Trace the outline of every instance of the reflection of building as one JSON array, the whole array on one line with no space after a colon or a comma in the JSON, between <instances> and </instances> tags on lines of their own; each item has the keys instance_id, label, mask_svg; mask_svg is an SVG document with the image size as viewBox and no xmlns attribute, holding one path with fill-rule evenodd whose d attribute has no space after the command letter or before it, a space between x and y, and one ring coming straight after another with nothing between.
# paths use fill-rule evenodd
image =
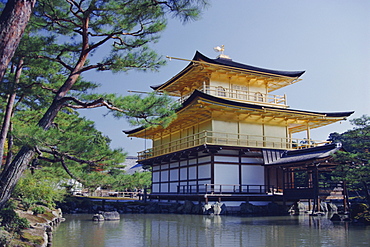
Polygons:
<instances>
[{"instance_id":1,"label":"reflection of building","mask_svg":"<svg viewBox=\"0 0 370 247\"><path fill-rule=\"evenodd\" d=\"M289 109L286 97L272 94L276 90L299 81L304 71L293 72L270 70L237 63L224 55L215 59L211 59L197 52L186 68L165 83L151 87L158 92L165 92L180 99L182 106L177 112L178 116L167 128L156 127L136 129L125 133L133 137L152 139L153 147L138 154L139 163L152 168L152 197L167 199L201 199L206 194L209 200L218 200L227 194L228 199L245 200L246 195L251 199L261 199L266 193L281 192L286 188L294 187L294 171L298 167L314 167L309 172L306 186L313 185L319 162L325 161L337 147L321 141L312 141L309 130L343 120L354 112L324 113ZM292 134L306 131L306 139L293 139ZM288 157L296 156L292 164ZM322 154L314 156L318 152Z\"/></svg>"}]
</instances>

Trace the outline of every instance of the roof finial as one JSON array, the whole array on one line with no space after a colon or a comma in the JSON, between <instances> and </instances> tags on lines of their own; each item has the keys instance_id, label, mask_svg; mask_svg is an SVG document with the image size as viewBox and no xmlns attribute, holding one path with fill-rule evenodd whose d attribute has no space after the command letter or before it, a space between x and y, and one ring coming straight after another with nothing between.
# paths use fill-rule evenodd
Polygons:
<instances>
[{"instance_id":1,"label":"roof finial","mask_svg":"<svg viewBox=\"0 0 370 247\"><path fill-rule=\"evenodd\" d=\"M220 52L221 52L222 55L225 49L223 44L222 46L221 44L221 48L220 46L217 46L213 48L215 50L213 51Z\"/></svg>"},{"instance_id":2,"label":"roof finial","mask_svg":"<svg viewBox=\"0 0 370 247\"><path fill-rule=\"evenodd\" d=\"M223 54L225 53L224 52L225 48L224 45L221 45L221 47L219 46L217 46L213 48L215 50L213 51L220 52L222 53L216 58L228 59L232 59L228 56Z\"/></svg>"}]
</instances>

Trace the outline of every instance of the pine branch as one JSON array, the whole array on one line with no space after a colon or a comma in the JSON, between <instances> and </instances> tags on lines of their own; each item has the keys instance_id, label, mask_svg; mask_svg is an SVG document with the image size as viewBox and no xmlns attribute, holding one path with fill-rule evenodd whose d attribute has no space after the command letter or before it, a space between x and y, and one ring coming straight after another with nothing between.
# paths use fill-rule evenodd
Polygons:
<instances>
[{"instance_id":1,"label":"pine branch","mask_svg":"<svg viewBox=\"0 0 370 247\"><path fill-rule=\"evenodd\" d=\"M72 178L83 184L86 184L86 181L79 178L72 173L67 166L64 161L64 159L62 156L60 161L63 167L67 173Z\"/></svg>"},{"instance_id":2,"label":"pine branch","mask_svg":"<svg viewBox=\"0 0 370 247\"><path fill-rule=\"evenodd\" d=\"M47 57L49 56L38 55L36 58L46 59L50 61L56 62L60 64L70 71L73 71L73 67L69 66L68 64L61 60L59 55L58 54L57 58Z\"/></svg>"}]
</instances>

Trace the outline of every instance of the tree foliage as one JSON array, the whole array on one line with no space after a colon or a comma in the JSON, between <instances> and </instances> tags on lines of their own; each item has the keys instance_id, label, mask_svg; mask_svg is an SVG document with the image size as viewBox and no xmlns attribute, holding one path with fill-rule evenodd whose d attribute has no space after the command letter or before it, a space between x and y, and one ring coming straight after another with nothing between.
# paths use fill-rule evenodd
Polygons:
<instances>
[{"instance_id":1,"label":"tree foliage","mask_svg":"<svg viewBox=\"0 0 370 247\"><path fill-rule=\"evenodd\" d=\"M168 17L176 17L183 21L197 18L207 3L203 0L172 0L164 1L142 0L125 0L121 1L111 0L38 0L25 38L24 47L20 47L13 62L25 61L19 83L9 79L9 87L4 89L5 94L9 95L17 89L18 103L16 112L17 126L14 130L14 135L19 146L19 151L10 164L6 166L0 175L0 208L7 201L15 185L36 154L39 159L51 163L60 163L72 177L74 171L84 173L99 162L110 163L106 157L115 155L113 151L103 148L108 142L103 136L90 128L89 123L78 118L74 111L83 108L105 107L117 117L127 117L137 124L160 124L165 125L175 117L174 112L177 104L172 104L168 97L159 97L151 94L146 98L135 96L128 98L104 94L92 94L89 90L97 86L82 80L81 74L90 70L119 72L133 70L156 70L165 63L162 57L150 48L150 44L159 40L160 32L164 30ZM91 57L101 47L111 47L110 51L106 52L106 56L99 60ZM70 162L78 162L79 166L69 166Z\"/></svg>"},{"instance_id":2,"label":"tree foliage","mask_svg":"<svg viewBox=\"0 0 370 247\"><path fill-rule=\"evenodd\" d=\"M36 0L8 0L0 16L0 82L1 82L6 71L8 64L12 58L22 37L22 35L27 25L29 19L32 13L32 10L35 4ZM3 7L1 2L0 8Z\"/></svg>"},{"instance_id":3,"label":"tree foliage","mask_svg":"<svg viewBox=\"0 0 370 247\"><path fill-rule=\"evenodd\" d=\"M341 134L335 133L330 134L329 140L342 143L345 151L337 152L334 157L336 161L340 164L337 168L336 172L336 176L347 183L352 189L362 189L367 198L368 202L370 202L370 197L368 187L369 182L370 184L370 149L369 151L370 143L370 117L365 115L361 117L351 120L351 124L353 124L354 128Z\"/></svg>"},{"instance_id":4,"label":"tree foliage","mask_svg":"<svg viewBox=\"0 0 370 247\"><path fill-rule=\"evenodd\" d=\"M51 208L55 207L55 202L62 201L66 193L65 189L59 186L60 181L60 177L54 177L52 173L49 172L45 169L42 170L36 170L32 175L30 171L26 172L15 188L13 195L16 198L20 199L25 209L27 209L36 204L44 205Z\"/></svg>"}]
</instances>

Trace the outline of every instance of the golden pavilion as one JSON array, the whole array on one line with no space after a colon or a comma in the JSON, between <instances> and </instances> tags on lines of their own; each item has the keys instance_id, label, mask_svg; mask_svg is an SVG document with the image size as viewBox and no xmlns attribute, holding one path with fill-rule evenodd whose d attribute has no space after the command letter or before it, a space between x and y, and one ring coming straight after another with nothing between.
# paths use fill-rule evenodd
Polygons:
<instances>
[{"instance_id":1,"label":"golden pavilion","mask_svg":"<svg viewBox=\"0 0 370 247\"><path fill-rule=\"evenodd\" d=\"M169 200L225 200L263 200L271 196L285 195L285 199L318 198L320 193L318 188L314 186L318 172L334 166L331 161L331 154L341 148L336 144L331 144L325 141L311 140L310 130L344 120L354 112L316 112L292 109L287 104L287 95L273 95L276 90L300 81L300 76L306 71L285 71L266 69L235 62L227 56L222 54L215 59L210 59L198 51L185 68L169 80L160 85L150 87L158 93L165 93L178 98L182 105L177 114L177 118L166 128L159 127L139 128L125 132L128 136L148 139L152 140L152 147L138 153L138 162L152 169L152 179L151 198ZM296 172L304 170L307 175L307 184L303 186L306 190L297 191L298 186L295 182ZM300 132L306 132L306 139L296 139L291 136Z\"/></svg>"}]
</instances>

